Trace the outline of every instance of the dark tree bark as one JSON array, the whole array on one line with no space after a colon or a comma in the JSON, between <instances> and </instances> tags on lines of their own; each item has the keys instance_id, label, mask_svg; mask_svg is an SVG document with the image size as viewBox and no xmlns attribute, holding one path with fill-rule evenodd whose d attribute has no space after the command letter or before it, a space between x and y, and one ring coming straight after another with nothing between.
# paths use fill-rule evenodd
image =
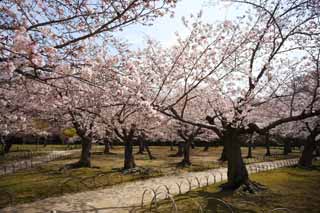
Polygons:
<instances>
[{"instance_id":1,"label":"dark tree bark","mask_svg":"<svg viewBox=\"0 0 320 213\"><path fill-rule=\"evenodd\" d=\"M209 145L210 144L206 143L204 148L203 151L206 152L209 150Z\"/></svg>"},{"instance_id":2,"label":"dark tree bark","mask_svg":"<svg viewBox=\"0 0 320 213\"><path fill-rule=\"evenodd\" d=\"M8 154L9 153L12 146L12 141L11 140L7 140L4 145L3 151L4 149L4 154Z\"/></svg>"},{"instance_id":3,"label":"dark tree bark","mask_svg":"<svg viewBox=\"0 0 320 213\"><path fill-rule=\"evenodd\" d=\"M83 136L81 138L81 144L82 146L80 158L78 162L74 163L68 164L59 169L60 170L67 169L71 169L85 167L91 167L91 151L92 141L91 137Z\"/></svg>"},{"instance_id":4,"label":"dark tree bark","mask_svg":"<svg viewBox=\"0 0 320 213\"><path fill-rule=\"evenodd\" d=\"M128 132L126 128L122 128L122 132L121 134L117 128L114 129L114 131L118 137L119 138L124 142L125 149L124 156L124 163L123 170L128 170L132 169L136 167L135 161L133 153L133 141L134 135L136 131L135 125L132 125Z\"/></svg>"},{"instance_id":5,"label":"dark tree bark","mask_svg":"<svg viewBox=\"0 0 320 213\"><path fill-rule=\"evenodd\" d=\"M220 158L218 160L223 162L227 161L227 158L226 149L224 145L223 148Z\"/></svg>"},{"instance_id":6,"label":"dark tree bark","mask_svg":"<svg viewBox=\"0 0 320 213\"><path fill-rule=\"evenodd\" d=\"M182 142L178 142L178 150L176 154L172 155L172 157L182 157L184 153L184 143Z\"/></svg>"},{"instance_id":7,"label":"dark tree bark","mask_svg":"<svg viewBox=\"0 0 320 213\"><path fill-rule=\"evenodd\" d=\"M316 147L316 144L314 139L308 137L307 142L305 144L304 149L301 156L299 160L299 166L303 167L308 168L312 167L313 155L313 153Z\"/></svg>"},{"instance_id":8,"label":"dark tree bark","mask_svg":"<svg viewBox=\"0 0 320 213\"><path fill-rule=\"evenodd\" d=\"M146 139L146 136L144 132L143 132L138 136L139 144L139 152L136 154L144 154L144 150L146 150L149 158L151 160L156 159L152 154L149 147L149 143Z\"/></svg>"},{"instance_id":9,"label":"dark tree bark","mask_svg":"<svg viewBox=\"0 0 320 213\"><path fill-rule=\"evenodd\" d=\"M184 144L183 160L178 164L178 166L182 166L183 167L192 165L191 164L190 155L191 141L186 141Z\"/></svg>"},{"instance_id":10,"label":"dark tree bark","mask_svg":"<svg viewBox=\"0 0 320 213\"><path fill-rule=\"evenodd\" d=\"M122 169L126 170L131 169L136 167L136 166L133 153L133 145L131 140L127 140L126 142L125 140L125 148L124 159L125 157L124 162L124 168Z\"/></svg>"},{"instance_id":11,"label":"dark tree bark","mask_svg":"<svg viewBox=\"0 0 320 213\"><path fill-rule=\"evenodd\" d=\"M82 125L78 122L76 118L76 114L73 111L69 110L69 113L72 119L73 126L76 130L77 134L81 139L81 143L82 147L80 158L78 162L66 165L63 168L69 169L70 168L91 167L91 158L92 138L92 129L94 124L94 120L93 118L88 126Z\"/></svg>"},{"instance_id":12,"label":"dark tree bark","mask_svg":"<svg viewBox=\"0 0 320 213\"><path fill-rule=\"evenodd\" d=\"M320 155L320 150L319 141L315 142L318 144L316 148L316 157L319 157Z\"/></svg>"},{"instance_id":13,"label":"dark tree bark","mask_svg":"<svg viewBox=\"0 0 320 213\"><path fill-rule=\"evenodd\" d=\"M193 128L191 131L187 128L183 130L182 129L178 130L178 135L185 141L184 144L183 160L179 163L178 162L178 166L183 166L181 167L189 166L191 165L190 154L190 148L193 148L194 146L194 141L195 137L203 133L203 132L199 126L197 129Z\"/></svg>"},{"instance_id":14,"label":"dark tree bark","mask_svg":"<svg viewBox=\"0 0 320 213\"><path fill-rule=\"evenodd\" d=\"M82 137L82 147L80 159L78 163L75 164L79 167L91 167L91 152L92 142L91 138L87 137Z\"/></svg>"},{"instance_id":15,"label":"dark tree bark","mask_svg":"<svg viewBox=\"0 0 320 213\"><path fill-rule=\"evenodd\" d=\"M139 151L135 154L144 154L145 146L145 141L142 139L144 138L138 137L139 143Z\"/></svg>"},{"instance_id":16,"label":"dark tree bark","mask_svg":"<svg viewBox=\"0 0 320 213\"><path fill-rule=\"evenodd\" d=\"M0 138L0 147L1 145L0 151L0 155L4 155L5 153L5 148L6 144L5 140L1 135Z\"/></svg>"},{"instance_id":17,"label":"dark tree bark","mask_svg":"<svg viewBox=\"0 0 320 213\"><path fill-rule=\"evenodd\" d=\"M313 129L310 128L307 122L306 125L310 133L309 136L308 136L304 146L304 149L300 158L299 161L298 165L301 167L309 168L312 167L312 162L314 157L313 153L316 149L317 147L317 143L316 138L320 133L320 124L318 127L318 125Z\"/></svg>"},{"instance_id":18,"label":"dark tree bark","mask_svg":"<svg viewBox=\"0 0 320 213\"><path fill-rule=\"evenodd\" d=\"M227 189L236 189L242 185L243 184L247 184L249 181L248 173L243 160L241 153L241 147L239 141L239 136L236 129L230 128L224 133L223 140L225 146L228 163L228 183L224 186L223 187Z\"/></svg>"},{"instance_id":19,"label":"dark tree bark","mask_svg":"<svg viewBox=\"0 0 320 213\"><path fill-rule=\"evenodd\" d=\"M252 158L252 150L253 140L252 142L253 138L253 136L251 133L248 143L248 153L247 158Z\"/></svg>"},{"instance_id":20,"label":"dark tree bark","mask_svg":"<svg viewBox=\"0 0 320 213\"><path fill-rule=\"evenodd\" d=\"M195 145L193 141L192 143L191 141L190 146L192 149L195 149Z\"/></svg>"},{"instance_id":21,"label":"dark tree bark","mask_svg":"<svg viewBox=\"0 0 320 213\"><path fill-rule=\"evenodd\" d=\"M149 146L147 142L144 142L145 148L148 154L149 159L151 160L156 159L152 154L150 150Z\"/></svg>"},{"instance_id":22,"label":"dark tree bark","mask_svg":"<svg viewBox=\"0 0 320 213\"><path fill-rule=\"evenodd\" d=\"M267 134L266 132L265 139L266 152L265 156L271 156L270 147L270 140L268 132Z\"/></svg>"},{"instance_id":23,"label":"dark tree bark","mask_svg":"<svg viewBox=\"0 0 320 213\"><path fill-rule=\"evenodd\" d=\"M170 151L174 151L173 145L174 147L174 142L172 140L170 143Z\"/></svg>"},{"instance_id":24,"label":"dark tree bark","mask_svg":"<svg viewBox=\"0 0 320 213\"><path fill-rule=\"evenodd\" d=\"M283 155L287 155L292 152L291 145L290 141L285 140L284 142L284 146Z\"/></svg>"},{"instance_id":25,"label":"dark tree bark","mask_svg":"<svg viewBox=\"0 0 320 213\"><path fill-rule=\"evenodd\" d=\"M252 145L250 142L248 145L248 153L247 158L252 158Z\"/></svg>"},{"instance_id":26,"label":"dark tree bark","mask_svg":"<svg viewBox=\"0 0 320 213\"><path fill-rule=\"evenodd\" d=\"M111 147L110 146L110 142L108 138L105 138L104 141L104 147L105 145L104 150L104 154L110 154L111 152L110 151Z\"/></svg>"}]
</instances>

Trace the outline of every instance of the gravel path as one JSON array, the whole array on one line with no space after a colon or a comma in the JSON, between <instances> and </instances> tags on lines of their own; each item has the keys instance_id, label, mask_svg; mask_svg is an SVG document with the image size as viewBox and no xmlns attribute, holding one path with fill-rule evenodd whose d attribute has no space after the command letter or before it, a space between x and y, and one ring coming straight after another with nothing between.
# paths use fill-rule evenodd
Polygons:
<instances>
[{"instance_id":1,"label":"gravel path","mask_svg":"<svg viewBox=\"0 0 320 213\"><path fill-rule=\"evenodd\" d=\"M59 197L49 198L31 203L19 205L14 207L10 207L0 210L0 212L38 213L49 212L55 210L55 212L82 212L117 213L128 212L135 207L140 207L143 193L145 192L144 200L144 204L149 203L153 197L153 192L158 194L157 198L162 200L165 196L165 193L169 191L172 196L181 193L185 193L192 189L222 181L227 179L227 168L221 168L198 172L193 172L176 175L159 177L116 185L108 188L92 191L83 192L74 194L69 194ZM297 164L298 159L290 159L286 160L283 160L250 164L247 167L249 173L254 173Z\"/></svg>"}]
</instances>

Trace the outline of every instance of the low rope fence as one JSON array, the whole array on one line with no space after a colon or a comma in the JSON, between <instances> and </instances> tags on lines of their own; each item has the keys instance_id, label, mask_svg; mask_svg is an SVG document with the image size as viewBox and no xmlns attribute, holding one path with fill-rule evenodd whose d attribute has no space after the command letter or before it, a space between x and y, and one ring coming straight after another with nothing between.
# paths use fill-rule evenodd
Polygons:
<instances>
[{"instance_id":1,"label":"low rope fence","mask_svg":"<svg viewBox=\"0 0 320 213\"><path fill-rule=\"evenodd\" d=\"M174 195L186 194L195 189L208 186L222 181L227 179L227 171L218 170L213 172L208 175L196 176L192 176L185 178L178 182L172 185L162 184L154 189L150 188L145 189L142 195L140 209L146 208L146 200L149 200L149 209L151 213L153 210L157 211L159 207L159 200L168 200L171 204L171 212L178 212L178 205L174 198ZM254 173L266 171L288 166L292 166L298 164L298 159L286 159L280 161L266 162L249 165L247 167L249 173ZM228 212L233 213L234 211L232 205L218 198L206 198L209 200L213 200L218 203L221 207ZM198 206L198 212L206 212L205 207L195 200L192 201ZM288 209L284 208L277 208L270 211L271 212L292 212ZM150 198L145 197L148 193ZM161 196L158 195L165 195Z\"/></svg>"},{"instance_id":2,"label":"low rope fence","mask_svg":"<svg viewBox=\"0 0 320 213\"><path fill-rule=\"evenodd\" d=\"M60 159L70 159L71 157L71 153L50 153L49 155L43 156L33 157L31 154L29 159L27 159L19 161L15 161L11 163L3 165L0 165L0 176L14 173L19 170L31 168L35 167L48 162Z\"/></svg>"}]
</instances>

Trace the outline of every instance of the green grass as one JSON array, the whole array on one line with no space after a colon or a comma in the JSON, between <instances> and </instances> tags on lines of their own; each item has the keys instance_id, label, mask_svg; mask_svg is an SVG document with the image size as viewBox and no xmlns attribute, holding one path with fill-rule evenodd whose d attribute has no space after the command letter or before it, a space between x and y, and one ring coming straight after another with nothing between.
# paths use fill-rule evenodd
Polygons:
<instances>
[{"instance_id":1,"label":"green grass","mask_svg":"<svg viewBox=\"0 0 320 213\"><path fill-rule=\"evenodd\" d=\"M14 163L15 161L19 161L36 157L47 155L49 153L46 151L41 151L37 152L11 152L7 154L3 155L0 155L0 166L6 164Z\"/></svg>"},{"instance_id":2,"label":"green grass","mask_svg":"<svg viewBox=\"0 0 320 213\"><path fill-rule=\"evenodd\" d=\"M289 209L291 213L320 213L320 198L319 194L320 184L320 162L318 161L314 170L306 170L298 168L284 168L266 172L251 175L251 179L260 183L267 187L267 190L252 195L248 194L225 192L220 192L218 184L192 191L187 194L174 197L179 212L199 212L199 204L201 205L205 212L229 212L217 201L212 198L216 198L221 199L230 205L235 213L254 213L269 212L276 208L285 208ZM167 201L162 201L158 210L158 212L169 212L172 204ZM286 211L278 211L282 213Z\"/></svg>"},{"instance_id":3,"label":"green grass","mask_svg":"<svg viewBox=\"0 0 320 213\"><path fill-rule=\"evenodd\" d=\"M24 159L29 159L32 157L36 157L45 155L52 151L61 151L73 149L80 149L82 145L76 144L78 145L69 145L71 146L63 145L48 145L44 146L40 144L39 145L33 144L14 144L10 150L10 152L4 155L0 155L0 166L6 164L14 163L15 161L26 160Z\"/></svg>"},{"instance_id":4,"label":"green grass","mask_svg":"<svg viewBox=\"0 0 320 213\"><path fill-rule=\"evenodd\" d=\"M181 161L182 157L168 157L168 155L176 153L176 150L171 152L169 147L150 147L153 154L157 159L153 160L149 160L147 155L135 155L136 164L151 171L147 174L127 175L122 174L119 170L123 165L123 147L119 146L115 146L112 150L113 154L109 155L105 155L102 153L104 146L93 146L92 164L95 168L85 168L69 170L63 172L59 170L62 166L69 163L76 162L79 158L79 153L74 153L70 159L52 161L39 167L26 170L18 171L17 173L4 176L0 176L0 208L8 205L8 196L3 192L7 191L15 197L15 204L31 202L36 200L54 196L59 196L66 193L73 193L107 187L112 185L130 181L164 175L165 174L173 174L192 171L201 171L226 165L215 162L220 156L222 149L221 147L211 147L208 152L202 152L203 148L197 148L193 150L191 160L193 165L186 169L177 168L176 164ZM253 150L254 157L262 156L265 151L264 148L257 148ZM273 153L281 153L281 150L276 149L272 149ZM243 148L244 157L246 154L246 148ZM62 146L55 146L54 148L62 149ZM134 147L134 153L137 153L137 147ZM260 158L255 161L263 161L264 159ZM290 156L291 157L298 153L292 153ZM270 158L271 161L277 158ZM30 149L34 149L33 145Z\"/></svg>"}]
</instances>

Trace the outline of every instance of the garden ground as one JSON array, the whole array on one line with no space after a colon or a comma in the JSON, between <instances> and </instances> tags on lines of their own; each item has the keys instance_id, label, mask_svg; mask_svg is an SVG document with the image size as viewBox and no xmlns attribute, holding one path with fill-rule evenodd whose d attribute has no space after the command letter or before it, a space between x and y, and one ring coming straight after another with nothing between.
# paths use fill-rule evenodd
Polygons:
<instances>
[{"instance_id":1,"label":"garden ground","mask_svg":"<svg viewBox=\"0 0 320 213\"><path fill-rule=\"evenodd\" d=\"M211 147L208 152L203 152L203 148L197 148L193 150L191 160L194 164L190 167L185 169L177 168L176 165L182 159L179 157L167 157L177 151L170 151L170 147L151 147L152 153L157 159L153 160L149 160L147 155L135 155L137 165L145 168L145 172L134 174L125 175L120 171L123 164L123 147L119 146L115 146L112 150L113 154L103 155L103 146L94 146L92 159L94 168L85 168L63 171L59 171L59 168L68 163L76 161L79 157L77 153L63 160L53 161L38 167L26 170L16 172L16 173L0 177L0 185L1 191L10 193L14 199L14 204L26 203L49 197L58 196L67 193L72 193L91 190L108 187L120 183L158 176L178 174L193 171L201 171L226 166L217 161L221 153L221 147ZM258 162L266 160L272 160L285 158L285 156L281 156L282 150L278 148L273 148L271 153L278 154L267 158L262 157L265 151L264 148L257 147L253 151L254 159L246 160L252 162ZM2 202L1 207L8 205L8 194L4 193L0 193ZM286 157L293 157L299 155L297 151ZM243 148L243 153L246 157L246 148ZM138 152L135 148L134 153Z\"/></svg>"},{"instance_id":2,"label":"garden ground","mask_svg":"<svg viewBox=\"0 0 320 213\"><path fill-rule=\"evenodd\" d=\"M221 199L230 205L235 213L259 213L270 212L274 209L279 208L279 212L302 213L320 213L320 198L319 194L320 184L320 160L315 163L316 166L311 170L307 170L293 167L283 168L251 175L251 179L264 185L268 189L258 194L245 194L241 193L221 192L218 187L220 183L195 190L183 195L175 196L174 198L179 212L199 212L199 205L201 205L205 212L219 212L221 213L228 212L225 207L222 207L221 203L213 198ZM158 212L164 213L169 211L171 207L171 203L167 201L163 201L158 210ZM289 211L284 210L280 211L283 207L289 210Z\"/></svg>"}]
</instances>

